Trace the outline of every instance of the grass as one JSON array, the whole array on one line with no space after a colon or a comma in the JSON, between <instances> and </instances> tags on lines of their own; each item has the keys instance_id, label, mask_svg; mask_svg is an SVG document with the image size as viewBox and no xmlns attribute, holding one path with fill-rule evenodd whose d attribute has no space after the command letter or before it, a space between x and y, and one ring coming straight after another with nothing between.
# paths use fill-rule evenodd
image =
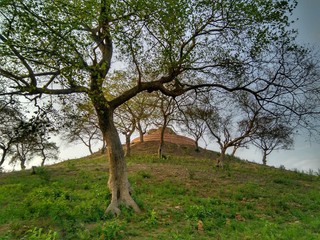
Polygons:
<instances>
[{"instance_id":1,"label":"grass","mask_svg":"<svg viewBox=\"0 0 320 240\"><path fill-rule=\"evenodd\" d=\"M98 155L82 159L66 161L55 165L37 169L36 174L26 171L0 174L0 239L137 239L251 239L320 239L320 178L316 176L267 167L234 159L227 161L225 169L217 169L210 158L199 158L184 156L171 156L160 160L153 155L142 154L128 158L129 179L134 189L134 198L142 209L142 213L136 214L130 209L123 207L121 215L116 218L103 214L111 197L107 187L108 171L105 157Z\"/></svg>"}]
</instances>

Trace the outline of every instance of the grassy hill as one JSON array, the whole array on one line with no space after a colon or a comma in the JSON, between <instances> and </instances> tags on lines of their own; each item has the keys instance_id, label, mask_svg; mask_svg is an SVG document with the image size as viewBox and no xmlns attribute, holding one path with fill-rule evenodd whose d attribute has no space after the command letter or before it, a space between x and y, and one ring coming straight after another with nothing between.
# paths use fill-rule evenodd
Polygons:
<instances>
[{"instance_id":1,"label":"grassy hill","mask_svg":"<svg viewBox=\"0 0 320 240\"><path fill-rule=\"evenodd\" d=\"M122 208L122 214L116 218L103 214L110 200L110 194L107 188L108 166L105 157L98 154L84 158L64 162L43 168L37 168L36 174L31 174L31 170L11 173L0 174L0 239L151 239L282 239L320 239L320 177L273 168L234 159L229 159L224 169L215 169L213 160L218 154L203 150L197 153L189 147L166 144L166 159L158 159L155 154L157 146L151 142L146 145L133 145L133 156L127 159L130 182L134 189L134 198L143 210L141 214L134 214L131 209Z\"/></svg>"}]
</instances>

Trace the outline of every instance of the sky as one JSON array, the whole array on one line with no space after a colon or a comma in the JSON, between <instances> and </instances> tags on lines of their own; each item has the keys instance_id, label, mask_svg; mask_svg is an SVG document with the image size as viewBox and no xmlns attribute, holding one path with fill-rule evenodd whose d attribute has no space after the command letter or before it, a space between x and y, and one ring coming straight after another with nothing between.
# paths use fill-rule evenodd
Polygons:
<instances>
[{"instance_id":1,"label":"sky","mask_svg":"<svg viewBox=\"0 0 320 240\"><path fill-rule=\"evenodd\" d=\"M309 44L317 46L319 49L320 45L320 25L319 27L320 19L320 13L319 15L320 7L320 0L298 0L298 5L293 14L293 18L299 18L299 19L293 26L298 29L299 32L298 39L301 43Z\"/></svg>"},{"instance_id":2,"label":"sky","mask_svg":"<svg viewBox=\"0 0 320 240\"><path fill-rule=\"evenodd\" d=\"M314 142L310 142L307 136L300 135L296 138L296 142L293 150L284 151L284 150L274 151L268 158L268 165L278 167L282 165L287 169L295 169L307 171L311 169L316 172L320 171L320 143ZM295 24L294 22L293 27L298 29L299 34L297 41L301 44L310 46L320 50L320 0L298 0L298 5L293 14L292 19L300 18ZM76 158L82 156L89 155L87 148L81 145L74 146L61 141L59 144L60 150L60 160L64 160ZM243 159L256 162L261 163L262 156L260 151L253 148L249 149L250 150L242 149L238 150L237 156ZM217 147L210 145L206 148L218 151ZM100 146L100 145L96 149L97 151Z\"/></svg>"},{"instance_id":3,"label":"sky","mask_svg":"<svg viewBox=\"0 0 320 240\"><path fill-rule=\"evenodd\" d=\"M268 159L268 165L279 167L281 165L285 166L286 169L295 169L307 171L311 169L316 172L320 171L320 143L314 142L310 142L310 140L307 136L302 134L295 139L295 145L293 150L286 151L282 150L272 152ZM320 0L298 0L298 3L297 7L293 13L292 20L298 19L292 26L298 30L298 34L297 41L301 44L320 50ZM262 155L258 150L250 149L249 151L243 149L238 152L238 156L244 159L261 163Z\"/></svg>"},{"instance_id":4,"label":"sky","mask_svg":"<svg viewBox=\"0 0 320 240\"><path fill-rule=\"evenodd\" d=\"M295 148L291 151L283 151L275 152L270 158L270 164L277 166L281 165L288 166L288 168L295 168L305 170L314 169L312 170L316 171L320 170L320 142L310 142L307 136L299 136L296 140ZM298 6L293 14L293 18L299 18L294 25L293 23L293 27L298 29L298 36L297 41L302 44L305 44L316 49L316 50L320 51L320 0L298 0Z\"/></svg>"}]
</instances>

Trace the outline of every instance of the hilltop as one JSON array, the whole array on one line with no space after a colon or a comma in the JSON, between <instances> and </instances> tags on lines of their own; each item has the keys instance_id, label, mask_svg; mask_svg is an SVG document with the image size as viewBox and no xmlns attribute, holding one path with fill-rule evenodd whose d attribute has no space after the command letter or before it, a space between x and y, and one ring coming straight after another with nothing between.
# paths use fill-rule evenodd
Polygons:
<instances>
[{"instance_id":1,"label":"hilltop","mask_svg":"<svg viewBox=\"0 0 320 240\"><path fill-rule=\"evenodd\" d=\"M103 215L110 199L110 194L107 188L108 168L106 157L98 154L79 159L71 160L36 170L36 174L26 171L0 174L0 239L204 239L319 239L320 219L319 207L320 203L320 181L319 177L246 162L235 158L229 158L224 169L215 168L213 162L218 153L202 150L196 152L192 146L165 143L166 159L156 158L157 143L147 142L132 145L132 156L127 159L128 164L129 178L134 191L133 196L142 209L142 214L136 214L129 209L122 208L122 214L116 218Z\"/></svg>"}]
</instances>

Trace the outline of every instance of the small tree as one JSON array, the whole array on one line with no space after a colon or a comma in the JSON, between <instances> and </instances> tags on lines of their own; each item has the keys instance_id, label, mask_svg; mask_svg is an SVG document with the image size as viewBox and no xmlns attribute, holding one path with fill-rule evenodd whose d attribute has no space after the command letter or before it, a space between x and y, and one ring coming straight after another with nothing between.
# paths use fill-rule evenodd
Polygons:
<instances>
[{"instance_id":1,"label":"small tree","mask_svg":"<svg viewBox=\"0 0 320 240\"><path fill-rule=\"evenodd\" d=\"M136 119L132 112L131 108L130 108L129 104L126 103L119 107L115 113L115 124L116 126L125 137L126 152L125 154L128 158L131 154L131 137L134 132L136 128Z\"/></svg>"},{"instance_id":2,"label":"small tree","mask_svg":"<svg viewBox=\"0 0 320 240\"><path fill-rule=\"evenodd\" d=\"M49 159L58 159L59 148L58 147L55 142L50 142L46 139L45 138L40 136L38 145L35 150L37 153L41 158L41 166L44 166L46 161Z\"/></svg>"},{"instance_id":3,"label":"small tree","mask_svg":"<svg viewBox=\"0 0 320 240\"><path fill-rule=\"evenodd\" d=\"M174 113L176 112L177 108L176 102L174 98L169 97L157 92L157 96L158 102L156 105L156 116L159 116L158 117L155 121L155 125L159 126L161 130L160 133L159 145L158 150L158 157L161 158L163 157L164 136L165 134L166 128L169 126L170 122L174 120Z\"/></svg>"},{"instance_id":4,"label":"small tree","mask_svg":"<svg viewBox=\"0 0 320 240\"><path fill-rule=\"evenodd\" d=\"M199 101L198 96L193 96L189 94L181 103L178 107L180 111L179 114L180 115L176 120L179 126L182 131L187 133L193 137L195 141L196 146L195 147L195 151L200 151L199 144L199 140L205 136L208 130L205 119L207 119L211 113L210 111L207 111L205 101Z\"/></svg>"},{"instance_id":5,"label":"small tree","mask_svg":"<svg viewBox=\"0 0 320 240\"><path fill-rule=\"evenodd\" d=\"M234 94L229 99L225 96L214 96L223 99L224 104L220 103L223 107L220 109L215 108L214 106L208 107L209 111L206 115L205 121L209 131L209 136L215 139L220 148L220 155L217 161L217 166L223 167L223 163L225 159L226 151L233 146L233 155L236 149L246 146L249 141L251 136L255 133L257 126L257 118L262 110L261 106L254 104L247 94ZM206 103L210 106L211 101Z\"/></svg>"},{"instance_id":6,"label":"small tree","mask_svg":"<svg viewBox=\"0 0 320 240\"><path fill-rule=\"evenodd\" d=\"M292 147L294 142L293 138L294 128L289 126L278 119L274 117L262 117L258 119L258 127L256 133L251 136L251 140L252 144L261 150L263 154L262 162L265 166L267 163L267 156L275 150L279 150L281 149L288 150Z\"/></svg>"},{"instance_id":7,"label":"small tree","mask_svg":"<svg viewBox=\"0 0 320 240\"><path fill-rule=\"evenodd\" d=\"M127 154L131 144L129 144L131 136L135 130L138 130L140 142L144 142L144 135L151 124L154 118L153 114L156 108L156 94L150 94L143 92L132 98L119 107L115 112L115 121L118 129L125 135L126 139L127 150ZM114 91L109 93L110 97L115 97L119 92L124 91L129 88L134 86L136 82L134 75L135 70L129 69L131 70L127 72L121 71L115 71L110 79L113 84Z\"/></svg>"},{"instance_id":8,"label":"small tree","mask_svg":"<svg viewBox=\"0 0 320 240\"><path fill-rule=\"evenodd\" d=\"M20 131L19 127L21 123L23 120L23 115L18 111L18 107L16 105L11 107L8 103L4 105L0 106L0 148L2 152L1 158L0 161L0 166L2 166L6 159L8 155L12 154L13 150L13 146L16 141L20 138Z\"/></svg>"},{"instance_id":9,"label":"small tree","mask_svg":"<svg viewBox=\"0 0 320 240\"><path fill-rule=\"evenodd\" d=\"M90 154L94 154L93 146L99 143L101 147L103 153L105 148L105 144L98 122L98 118L94 109L92 105L89 100L84 97L81 100L73 98L66 99L62 98L62 113L60 113L61 124L64 126L63 129L65 133L62 138L70 143L81 143L85 145L89 150Z\"/></svg>"},{"instance_id":10,"label":"small tree","mask_svg":"<svg viewBox=\"0 0 320 240\"><path fill-rule=\"evenodd\" d=\"M156 103L159 100L152 94L142 93L138 95L138 96L131 100L129 104L130 108L129 110L133 117L134 117L136 125L136 130L137 130L139 134L139 138L140 142L144 142L144 135L152 124L154 117L155 119Z\"/></svg>"},{"instance_id":11,"label":"small tree","mask_svg":"<svg viewBox=\"0 0 320 240\"><path fill-rule=\"evenodd\" d=\"M26 163L32 159L37 156L41 158L41 166L44 166L46 159L57 159L58 152L58 148L55 143L49 141L51 137L49 134L56 130L52 127L50 123L45 117L44 113L33 117L27 121L22 121L19 126L19 137L15 141L13 145L13 149L10 163L12 164L19 163L22 170L26 169Z\"/></svg>"}]
</instances>

